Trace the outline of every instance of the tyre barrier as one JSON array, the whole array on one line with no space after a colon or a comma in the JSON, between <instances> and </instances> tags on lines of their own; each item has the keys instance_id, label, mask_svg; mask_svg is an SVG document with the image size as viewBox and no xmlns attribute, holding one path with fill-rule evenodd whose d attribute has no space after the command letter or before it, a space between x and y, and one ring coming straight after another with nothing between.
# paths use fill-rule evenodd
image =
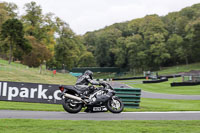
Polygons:
<instances>
[{"instance_id":1,"label":"tyre barrier","mask_svg":"<svg viewBox=\"0 0 200 133\"><path fill-rule=\"evenodd\" d=\"M158 77L160 78L164 77L168 78L172 78L181 77L182 75L177 74L175 75L162 75Z\"/></svg>"},{"instance_id":2,"label":"tyre barrier","mask_svg":"<svg viewBox=\"0 0 200 133\"><path fill-rule=\"evenodd\" d=\"M121 99L124 104L125 107L128 108L139 108L141 93L141 89L133 88L114 88L115 92L116 90L116 95Z\"/></svg>"},{"instance_id":3,"label":"tyre barrier","mask_svg":"<svg viewBox=\"0 0 200 133\"><path fill-rule=\"evenodd\" d=\"M135 77L121 78L113 78L113 80L127 80L140 79L146 79L146 77L142 76L140 77ZM162 75L157 77L160 79L165 78L163 77L170 78L180 77L183 75ZM152 77L150 76L147 77L150 79L152 79Z\"/></svg>"},{"instance_id":4,"label":"tyre barrier","mask_svg":"<svg viewBox=\"0 0 200 133\"><path fill-rule=\"evenodd\" d=\"M93 79L96 81L112 81L112 79Z\"/></svg>"},{"instance_id":5,"label":"tyre barrier","mask_svg":"<svg viewBox=\"0 0 200 133\"><path fill-rule=\"evenodd\" d=\"M168 78L163 78L161 79L155 80L151 80L143 81L144 84L149 83L158 83L168 81Z\"/></svg>"},{"instance_id":6,"label":"tyre barrier","mask_svg":"<svg viewBox=\"0 0 200 133\"><path fill-rule=\"evenodd\" d=\"M126 80L139 79L145 79L147 77L130 77L128 78L113 78L113 80Z\"/></svg>"},{"instance_id":7,"label":"tyre barrier","mask_svg":"<svg viewBox=\"0 0 200 133\"><path fill-rule=\"evenodd\" d=\"M200 82L173 82L175 83L171 83L171 87L178 86L189 86L200 85Z\"/></svg>"}]
</instances>

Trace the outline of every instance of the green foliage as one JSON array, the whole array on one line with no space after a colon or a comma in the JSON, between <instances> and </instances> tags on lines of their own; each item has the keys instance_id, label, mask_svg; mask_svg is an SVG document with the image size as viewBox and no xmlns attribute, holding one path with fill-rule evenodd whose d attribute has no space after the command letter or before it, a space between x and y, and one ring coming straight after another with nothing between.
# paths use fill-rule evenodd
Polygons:
<instances>
[{"instance_id":1,"label":"green foliage","mask_svg":"<svg viewBox=\"0 0 200 133\"><path fill-rule=\"evenodd\" d=\"M31 47L27 41L24 37L23 24L17 19L11 19L7 20L2 26L2 30L1 33L2 39L6 41L7 42L6 44L8 45L9 49L6 50L9 50L9 64L11 63L12 57L15 49L16 51L16 48L19 52L19 48L23 50L23 52L29 52L31 48Z\"/></svg>"},{"instance_id":2,"label":"green foliage","mask_svg":"<svg viewBox=\"0 0 200 133\"><path fill-rule=\"evenodd\" d=\"M40 6L36 5L36 2L31 2L26 4L25 3L25 8L26 14L27 15L23 16L24 21L28 23L34 27L41 24L42 20L42 10Z\"/></svg>"},{"instance_id":3,"label":"green foliage","mask_svg":"<svg viewBox=\"0 0 200 133\"><path fill-rule=\"evenodd\" d=\"M200 61L199 57L200 55L199 50L200 52L200 38L199 40L200 36L200 18L196 19L196 20L191 22L187 25L185 29L187 34L186 37L185 37L188 43L187 47L186 45L188 57L192 60L195 61ZM196 54L193 54L194 53Z\"/></svg>"},{"instance_id":4,"label":"green foliage","mask_svg":"<svg viewBox=\"0 0 200 133\"><path fill-rule=\"evenodd\" d=\"M52 68L54 67L61 68L66 67L68 69L75 67L90 66L113 67L119 67L125 70L131 71L156 70L164 66L171 66L179 64L188 64L200 61L200 38L200 4L196 4L190 7L187 7L178 12L174 12L170 13L165 16L159 16L155 14L136 19L129 21L114 24L93 32L88 32L82 36L78 36L70 29L69 25L58 17L51 13L43 14L41 6L34 2L27 3L24 7L25 13L19 17L16 12L18 8L14 3L8 3L4 2L0 4L0 31L1 31L3 23L10 18L21 18L19 21L23 22L24 32L26 38L32 37L36 40L34 42L29 39L29 46L27 39L21 42L22 46L16 45L17 47L10 48L10 43L8 38L0 42L1 57L6 57L10 51L12 52L8 55L13 55L15 60L19 60L27 64L32 64L29 66L37 66L42 64L44 60L47 61L47 65ZM32 53L41 53L35 51L40 51L39 49L44 50L46 54L39 54L37 56ZM24 56L24 52L29 51L29 55ZM30 45L35 48L30 52ZM30 58L35 61L31 62L27 59Z\"/></svg>"},{"instance_id":5,"label":"green foliage","mask_svg":"<svg viewBox=\"0 0 200 133\"><path fill-rule=\"evenodd\" d=\"M173 12L161 17L157 15L148 15L143 18L136 19L126 22L121 23L117 23L100 30L92 32L87 33L83 36L85 46L90 49L95 56L97 64L100 66L117 66L124 69L132 71L133 70L143 71L144 70L156 70L164 66L169 66L186 63L186 64L200 61L199 57L200 55L198 51L200 50L200 38L199 34L200 28L200 18L199 20L200 12L200 4L197 4L190 7L185 8L178 12Z\"/></svg>"},{"instance_id":6,"label":"green foliage","mask_svg":"<svg viewBox=\"0 0 200 133\"><path fill-rule=\"evenodd\" d=\"M84 49L80 43L80 41L78 37L74 35L74 34L67 24L64 22L60 20L56 22L58 26L59 32L58 31L59 37L57 38L57 42L55 48L55 58L57 62L57 67L59 68L63 68L65 65L68 70L69 70L73 68L75 66L77 66L79 58L80 58L81 51L85 50Z\"/></svg>"},{"instance_id":7,"label":"green foliage","mask_svg":"<svg viewBox=\"0 0 200 133\"><path fill-rule=\"evenodd\" d=\"M0 29L1 31L1 27L4 22L8 19L9 19L13 18L17 16L16 11L18 8L16 4L12 3L0 2Z\"/></svg>"},{"instance_id":8,"label":"green foliage","mask_svg":"<svg viewBox=\"0 0 200 133\"><path fill-rule=\"evenodd\" d=\"M78 67L95 67L96 66L95 59L92 53L90 52L86 52L82 54L80 58L78 63Z\"/></svg>"},{"instance_id":9,"label":"green foliage","mask_svg":"<svg viewBox=\"0 0 200 133\"><path fill-rule=\"evenodd\" d=\"M50 52L46 47L45 45L39 42L32 36L28 36L27 38L32 45L32 51L25 55L24 55L22 63L29 66L30 67L37 67L44 63L44 61L48 61L51 57L51 53Z\"/></svg>"},{"instance_id":10,"label":"green foliage","mask_svg":"<svg viewBox=\"0 0 200 133\"><path fill-rule=\"evenodd\" d=\"M101 32L97 35L96 46L95 56L97 61L97 63L98 65L102 67L109 66L115 66L116 54L117 45L116 47L117 40L121 35L122 34L121 31L115 28L108 28Z\"/></svg>"}]
</instances>

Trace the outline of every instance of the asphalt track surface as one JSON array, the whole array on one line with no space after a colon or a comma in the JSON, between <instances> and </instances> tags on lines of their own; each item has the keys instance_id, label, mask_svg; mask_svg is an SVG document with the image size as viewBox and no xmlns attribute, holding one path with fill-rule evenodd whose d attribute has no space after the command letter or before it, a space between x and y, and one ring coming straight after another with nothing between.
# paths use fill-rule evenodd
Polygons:
<instances>
[{"instance_id":1,"label":"asphalt track surface","mask_svg":"<svg viewBox=\"0 0 200 133\"><path fill-rule=\"evenodd\" d=\"M76 114L72 114L65 112L60 112L40 111L29 111L9 110L0 110L0 119L6 118L27 119L34 119L55 120L200 120L200 111L191 111L171 112L123 112L119 114L115 114L107 112L101 113L87 113L81 112ZM141 96L145 98L149 98L170 99L183 99L200 100L200 95L174 95L168 94L154 93L142 91L142 95ZM130 88L129 86L122 84L118 82L112 82L111 85L115 88Z\"/></svg>"},{"instance_id":2,"label":"asphalt track surface","mask_svg":"<svg viewBox=\"0 0 200 133\"><path fill-rule=\"evenodd\" d=\"M200 120L200 111L186 112L124 112L119 114L115 114L107 112L101 113L86 113L82 112L75 114L70 114L66 112L58 112L38 111L26 111L8 110L0 110L0 118L2 119L6 118L25 119L34 119L53 120L106 120L104 121L111 120Z\"/></svg>"}]
</instances>

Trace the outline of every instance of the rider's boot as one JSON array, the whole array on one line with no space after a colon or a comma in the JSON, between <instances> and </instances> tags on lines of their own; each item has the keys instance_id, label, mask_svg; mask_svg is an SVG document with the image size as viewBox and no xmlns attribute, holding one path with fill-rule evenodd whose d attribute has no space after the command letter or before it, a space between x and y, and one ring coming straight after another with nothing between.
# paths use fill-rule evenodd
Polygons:
<instances>
[{"instance_id":1,"label":"rider's boot","mask_svg":"<svg viewBox=\"0 0 200 133\"><path fill-rule=\"evenodd\" d=\"M89 113L94 112L92 110L92 106L87 106L87 107L84 111L84 112Z\"/></svg>"}]
</instances>

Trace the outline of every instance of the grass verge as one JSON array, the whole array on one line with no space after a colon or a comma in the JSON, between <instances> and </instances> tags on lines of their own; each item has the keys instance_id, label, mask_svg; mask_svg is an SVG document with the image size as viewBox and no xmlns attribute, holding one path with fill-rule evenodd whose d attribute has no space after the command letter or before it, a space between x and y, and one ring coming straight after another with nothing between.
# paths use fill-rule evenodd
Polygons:
<instances>
[{"instance_id":1,"label":"grass verge","mask_svg":"<svg viewBox=\"0 0 200 133\"><path fill-rule=\"evenodd\" d=\"M54 76L53 77L53 71L43 70L42 74L39 74L39 69L37 68L30 68L27 66L17 63L12 62L10 65L9 65L7 61L3 60L0 59L0 81L7 81L24 82L39 83L54 84L58 84L71 85L75 84L76 78L77 77L72 76L69 74L64 74L58 73Z\"/></svg>"},{"instance_id":2,"label":"grass verge","mask_svg":"<svg viewBox=\"0 0 200 133\"><path fill-rule=\"evenodd\" d=\"M173 79L174 78L170 79L168 80L170 81L158 83L141 84L133 84L134 82L133 83L129 82L123 82L126 84L134 88L140 88L145 91L152 92L160 93L173 94L191 95L200 95L200 85L194 86L185 86L171 87L170 83L175 82L181 82L181 78L175 78Z\"/></svg>"},{"instance_id":3,"label":"grass verge","mask_svg":"<svg viewBox=\"0 0 200 133\"><path fill-rule=\"evenodd\" d=\"M180 65L169 67L165 67L161 68L161 70L154 71L154 72L158 72L159 75L167 75L176 74L184 72L188 72L192 70L200 70L200 61L199 63L195 63L186 65ZM143 76L143 72L136 73L134 72L129 72L131 71L123 73L118 74L112 73L95 73L95 78L125 78L137 76Z\"/></svg>"},{"instance_id":4,"label":"grass verge","mask_svg":"<svg viewBox=\"0 0 200 133\"><path fill-rule=\"evenodd\" d=\"M164 99L156 99L146 98L142 98L141 101L140 105L140 109L135 109L125 108L126 113L127 112L130 112L135 111L133 112L140 111L200 111L200 100L180 100Z\"/></svg>"},{"instance_id":5,"label":"grass verge","mask_svg":"<svg viewBox=\"0 0 200 133\"><path fill-rule=\"evenodd\" d=\"M125 108L124 111L127 112L132 112L151 111L200 111L200 100L174 100L160 99L142 98L141 101L140 105L140 109ZM24 110L43 111L64 111L62 105L52 104L31 103L18 102L14 102L0 101L0 109L3 110Z\"/></svg>"},{"instance_id":6,"label":"grass verge","mask_svg":"<svg viewBox=\"0 0 200 133\"><path fill-rule=\"evenodd\" d=\"M41 120L21 119L1 119L0 122L0 126L1 132L6 133L20 132L21 133L54 133L75 133L79 132L84 133L114 133L118 132L123 133L156 133L170 133L174 132L185 133L193 132L194 133L198 133L200 128L200 122L199 120L187 121L164 121L160 120L156 121L132 121L128 120L124 121L91 121L83 120L79 121L65 120Z\"/></svg>"},{"instance_id":7,"label":"grass verge","mask_svg":"<svg viewBox=\"0 0 200 133\"><path fill-rule=\"evenodd\" d=\"M200 70L200 63L192 63L194 64L182 65L178 65L176 66L163 68L163 69L159 71L157 72L161 75L170 74L175 74L183 72L188 72L192 70Z\"/></svg>"}]
</instances>

